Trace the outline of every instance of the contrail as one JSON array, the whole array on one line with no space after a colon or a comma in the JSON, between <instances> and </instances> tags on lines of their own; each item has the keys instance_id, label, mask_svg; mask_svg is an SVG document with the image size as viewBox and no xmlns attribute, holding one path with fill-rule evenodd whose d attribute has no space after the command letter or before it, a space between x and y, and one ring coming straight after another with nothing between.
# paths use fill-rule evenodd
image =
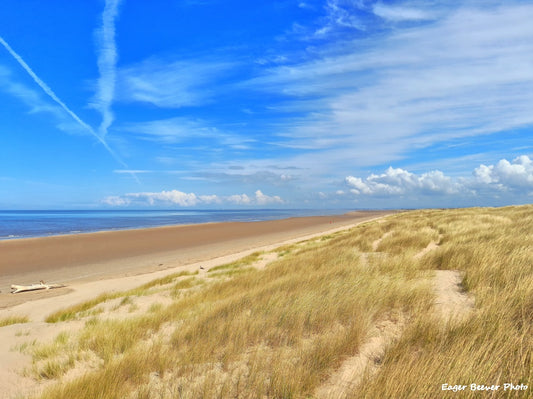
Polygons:
<instances>
[{"instance_id":1,"label":"contrail","mask_svg":"<svg viewBox=\"0 0 533 399\"><path fill-rule=\"evenodd\" d=\"M6 49L25 70L42 89L48 95L58 104L76 121L84 128L88 131L102 143L109 152L113 153L105 141L86 123L80 118L61 101L48 85L39 78L28 65L11 47L0 35L0 42Z\"/></svg>"},{"instance_id":2,"label":"contrail","mask_svg":"<svg viewBox=\"0 0 533 399\"><path fill-rule=\"evenodd\" d=\"M106 0L105 7L102 16L102 25L98 33L99 46L98 59L97 63L100 74L98 82L98 91L96 97L96 108L102 113L102 121L98 130L100 137L104 138L107 134L108 129L113 122L114 116L111 107L113 101L116 82L116 72L117 52L115 40L115 20L118 14L118 10L121 0Z\"/></svg>"},{"instance_id":3,"label":"contrail","mask_svg":"<svg viewBox=\"0 0 533 399\"><path fill-rule=\"evenodd\" d=\"M28 65L11 47L0 35L0 42L6 49L25 70L32 78L43 90L51 98L58 104L77 122L100 142L113 157L117 162L126 167L127 166L114 152L109 146L106 141L95 132L93 128L86 123L80 118L61 101L48 85L39 78Z\"/></svg>"}]
</instances>

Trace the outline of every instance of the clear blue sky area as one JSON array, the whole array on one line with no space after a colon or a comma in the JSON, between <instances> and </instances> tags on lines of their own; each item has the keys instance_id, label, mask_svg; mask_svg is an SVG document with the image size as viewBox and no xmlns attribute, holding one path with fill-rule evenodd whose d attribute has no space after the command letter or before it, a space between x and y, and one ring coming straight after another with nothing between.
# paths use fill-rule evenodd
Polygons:
<instances>
[{"instance_id":1,"label":"clear blue sky area","mask_svg":"<svg viewBox=\"0 0 533 399\"><path fill-rule=\"evenodd\" d=\"M529 1L467 1L264 0L151 0L66 1L3 0L0 5L0 209L101 208L370 208L492 206L533 203L533 4Z\"/></svg>"}]
</instances>

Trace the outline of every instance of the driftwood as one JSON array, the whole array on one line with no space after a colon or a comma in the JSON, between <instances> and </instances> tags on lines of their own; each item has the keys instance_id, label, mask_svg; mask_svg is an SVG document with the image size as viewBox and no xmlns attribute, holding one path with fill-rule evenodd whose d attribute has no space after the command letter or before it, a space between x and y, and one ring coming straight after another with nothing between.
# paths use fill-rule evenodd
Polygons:
<instances>
[{"instance_id":1,"label":"driftwood","mask_svg":"<svg viewBox=\"0 0 533 399\"><path fill-rule=\"evenodd\" d=\"M13 294L21 292L31 291L38 290L43 290L43 289L47 290L57 288L65 287L65 285L61 284L47 284L43 281L41 280L38 284L24 285L11 285L11 293Z\"/></svg>"}]
</instances>

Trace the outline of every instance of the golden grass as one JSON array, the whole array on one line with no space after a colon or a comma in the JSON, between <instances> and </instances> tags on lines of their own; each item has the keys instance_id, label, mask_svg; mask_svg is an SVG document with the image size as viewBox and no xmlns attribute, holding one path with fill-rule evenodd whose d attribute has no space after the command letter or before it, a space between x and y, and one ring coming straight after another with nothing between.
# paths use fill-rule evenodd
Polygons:
<instances>
[{"instance_id":1,"label":"golden grass","mask_svg":"<svg viewBox=\"0 0 533 399\"><path fill-rule=\"evenodd\" d=\"M20 324L29 322L29 320L27 316L11 316L4 318L0 319L0 327L2 327L15 324Z\"/></svg>"},{"instance_id":2,"label":"golden grass","mask_svg":"<svg viewBox=\"0 0 533 399\"><path fill-rule=\"evenodd\" d=\"M123 297L125 298L121 303L122 306L130 301L130 296L140 296L149 294L151 288L164 285L171 284L179 278L185 276L197 275L198 271L194 272L183 271L166 276L162 278L156 279L131 290L120 292L108 293L104 293L91 300L60 310L49 315L45 320L48 323L54 323L71 320L89 315L88 311L101 304L114 299ZM99 313L98 309L97 311L92 315Z\"/></svg>"},{"instance_id":3,"label":"golden grass","mask_svg":"<svg viewBox=\"0 0 533 399\"><path fill-rule=\"evenodd\" d=\"M79 333L64 342L54 342L62 351L55 348L45 360L51 362L48 373L57 378L84 359L77 354L85 353L100 359L99 365L81 376L52 385L43 393L42 398L202 398L229 397L300 398L311 397L347 357L355 355L373 327L382 320L406 319L408 324L400 338L386 351L376 375L367 375L365 382L346 393L352 398L432 398L442 396L441 384L480 384L527 383L532 381L533 315L533 206L494 209L428 210L396 214L382 222L370 222L321 242L283 248L284 256L261 270L250 269L259 256L219 268L206 276L224 273L224 280L203 280L193 277L161 284L173 301L170 305L154 305L146 312L123 319L91 318ZM436 268L464 271L463 288L476 299L476 310L463 322L445 323L434 313L431 277ZM413 257L433 241L441 246L419 258ZM58 353L71 353L75 363L58 363ZM389 232L374 253L372 244ZM477 392L462 392L475 398ZM182 294L175 296L176 285ZM249 269L246 273L232 273Z\"/></svg>"},{"instance_id":4,"label":"golden grass","mask_svg":"<svg viewBox=\"0 0 533 399\"><path fill-rule=\"evenodd\" d=\"M441 321L422 313L416 317L396 345L389 350L378 375L353 392L350 397L391 397L406 398L414 396L421 398L434 398L443 394L441 386L446 383L453 385L460 384L469 386L460 397L478 397L479 392L470 391L470 384L502 385L507 383L532 385L533 370L533 206L492 209L483 208L448 211L433 211L428 215L426 223L441 231L444 236L440 248L426 255L422 261L428 269L456 269L465 272L464 287L476 299L476 310L471 317L459 324L443 326ZM502 387L496 397L531 397L531 392L503 391Z\"/></svg>"},{"instance_id":5,"label":"golden grass","mask_svg":"<svg viewBox=\"0 0 533 399\"><path fill-rule=\"evenodd\" d=\"M262 253L260 252L255 252L234 262L210 268L207 273L210 273L223 271L225 272L231 270L239 269L249 265L259 260Z\"/></svg>"}]
</instances>

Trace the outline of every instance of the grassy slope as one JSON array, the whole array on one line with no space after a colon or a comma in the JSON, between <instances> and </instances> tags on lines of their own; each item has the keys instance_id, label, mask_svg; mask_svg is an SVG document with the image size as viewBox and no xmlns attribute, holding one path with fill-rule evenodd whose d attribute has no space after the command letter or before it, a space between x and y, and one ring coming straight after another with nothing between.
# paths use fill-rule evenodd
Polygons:
<instances>
[{"instance_id":1,"label":"grassy slope","mask_svg":"<svg viewBox=\"0 0 533 399\"><path fill-rule=\"evenodd\" d=\"M44 393L43 398L277 397L311 397L347 357L355 355L375 325L383 321L408 320L407 326L398 341L387 349L378 372L347 394L351 397L430 398L442 396L441 383L470 384L527 383L532 381L533 315L533 206L494 209L432 210L417 211L391 216L383 223L371 222L321 241L283 248L283 256L263 270L250 269L247 262L218 271L204 280L179 276L141 290L138 295L169 295L173 302L130 317L89 317L91 305L67 310L68 316L55 315L53 320L86 317L86 327L79 333L33 349L37 374L46 367L54 371L44 378L58 379L71 369L91 361L91 370L80 377L68 378L55 384ZM432 271L436 269L462 270L465 274L464 287L476 300L476 309L465 322L446 325L433 314ZM412 258L432 241L439 241L441 246L418 259ZM373 243L388 232L385 237L374 252ZM462 397L475 394L463 391ZM241 266L243 273L234 273Z\"/></svg>"}]
</instances>

